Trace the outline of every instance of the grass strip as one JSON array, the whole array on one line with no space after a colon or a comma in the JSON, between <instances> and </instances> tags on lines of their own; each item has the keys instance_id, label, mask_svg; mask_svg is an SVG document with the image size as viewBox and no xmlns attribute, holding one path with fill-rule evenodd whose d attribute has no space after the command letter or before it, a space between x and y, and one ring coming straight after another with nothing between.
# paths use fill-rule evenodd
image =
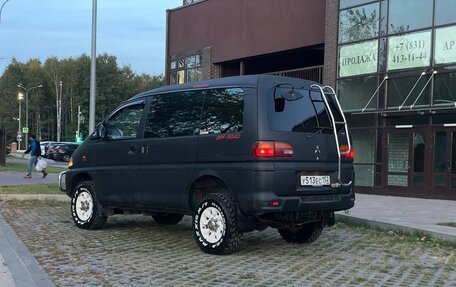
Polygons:
<instances>
[{"instance_id":1,"label":"grass strip","mask_svg":"<svg viewBox=\"0 0 456 287\"><path fill-rule=\"evenodd\" d=\"M12 185L6 186L4 185L0 186L0 194L61 194L59 195L65 194L59 190L58 184L36 184L34 185L16 185L10 186Z\"/></svg>"},{"instance_id":2,"label":"grass strip","mask_svg":"<svg viewBox=\"0 0 456 287\"><path fill-rule=\"evenodd\" d=\"M4 166L0 166L0 172L26 172L27 170L27 162L24 162L24 164L18 163L8 163ZM68 168L49 166L45 169L49 173L59 173L62 171L66 170Z\"/></svg>"},{"instance_id":3,"label":"grass strip","mask_svg":"<svg viewBox=\"0 0 456 287\"><path fill-rule=\"evenodd\" d=\"M456 229L456 222L444 222L442 223L437 223L437 225L451 227L455 227Z\"/></svg>"}]
</instances>

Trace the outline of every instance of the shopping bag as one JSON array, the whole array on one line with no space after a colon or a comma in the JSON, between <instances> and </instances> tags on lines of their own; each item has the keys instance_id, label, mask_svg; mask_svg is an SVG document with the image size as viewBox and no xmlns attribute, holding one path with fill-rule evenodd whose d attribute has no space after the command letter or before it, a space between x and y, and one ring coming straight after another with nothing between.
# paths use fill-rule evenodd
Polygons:
<instances>
[{"instance_id":1,"label":"shopping bag","mask_svg":"<svg viewBox=\"0 0 456 287\"><path fill-rule=\"evenodd\" d=\"M47 163L44 159L40 157L37 162L37 163L35 167L36 171L41 171L47 167Z\"/></svg>"}]
</instances>

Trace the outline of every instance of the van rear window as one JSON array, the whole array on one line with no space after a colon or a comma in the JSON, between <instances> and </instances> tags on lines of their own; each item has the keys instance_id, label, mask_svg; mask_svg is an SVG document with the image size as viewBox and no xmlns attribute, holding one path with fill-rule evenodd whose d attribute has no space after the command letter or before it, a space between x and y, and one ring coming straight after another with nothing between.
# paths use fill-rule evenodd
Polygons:
<instances>
[{"instance_id":1,"label":"van rear window","mask_svg":"<svg viewBox=\"0 0 456 287\"><path fill-rule=\"evenodd\" d=\"M292 90L290 87L276 87L268 97L268 120L270 128L277 131L312 133L320 130L324 133L332 133L332 128L331 121L321 94L317 91L312 91L304 89L296 89ZM336 121L342 121L342 117L336 106L334 101L329 100L331 110ZM294 99L285 95L293 90L297 95Z\"/></svg>"}]
</instances>

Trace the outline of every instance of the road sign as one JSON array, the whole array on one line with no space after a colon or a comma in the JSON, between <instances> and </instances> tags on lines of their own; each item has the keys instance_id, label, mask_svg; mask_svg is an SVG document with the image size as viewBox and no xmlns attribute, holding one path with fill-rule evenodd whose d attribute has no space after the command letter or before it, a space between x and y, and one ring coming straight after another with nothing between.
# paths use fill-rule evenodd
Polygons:
<instances>
[{"instance_id":1,"label":"road sign","mask_svg":"<svg viewBox=\"0 0 456 287\"><path fill-rule=\"evenodd\" d=\"M29 128L27 127L23 127L22 129L22 133L28 133L29 132Z\"/></svg>"}]
</instances>

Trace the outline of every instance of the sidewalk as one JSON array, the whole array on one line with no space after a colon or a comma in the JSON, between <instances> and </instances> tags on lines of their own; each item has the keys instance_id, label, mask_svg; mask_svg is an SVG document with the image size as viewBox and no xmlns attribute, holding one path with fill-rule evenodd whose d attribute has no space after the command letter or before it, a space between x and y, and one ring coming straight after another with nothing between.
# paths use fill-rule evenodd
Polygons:
<instances>
[{"instance_id":1,"label":"sidewalk","mask_svg":"<svg viewBox=\"0 0 456 287\"><path fill-rule=\"evenodd\" d=\"M355 207L346 212L338 212L336 216L337 220L342 220L386 230L396 230L414 234L418 233L439 238L446 241L456 243L456 227L442 226L437 224L452 222L456 225L456 201L423 199L400 197L356 194ZM2 287L26 286L53 286L53 283L37 263L32 255L26 248L0 214L0 280ZM8 200L12 198L0 198L0 200ZM38 194L32 197L40 197ZM2 256L4 261L2 265Z\"/></svg>"},{"instance_id":2,"label":"sidewalk","mask_svg":"<svg viewBox=\"0 0 456 287\"><path fill-rule=\"evenodd\" d=\"M456 243L456 227L444 226L439 224L452 222L456 226L456 201L413 198L376 195L362 194L356 194L355 207L346 212L338 212L336 216L339 219L346 220L353 223L368 225L375 228L401 231L407 233L418 233L439 238L440 239Z\"/></svg>"}]
</instances>

